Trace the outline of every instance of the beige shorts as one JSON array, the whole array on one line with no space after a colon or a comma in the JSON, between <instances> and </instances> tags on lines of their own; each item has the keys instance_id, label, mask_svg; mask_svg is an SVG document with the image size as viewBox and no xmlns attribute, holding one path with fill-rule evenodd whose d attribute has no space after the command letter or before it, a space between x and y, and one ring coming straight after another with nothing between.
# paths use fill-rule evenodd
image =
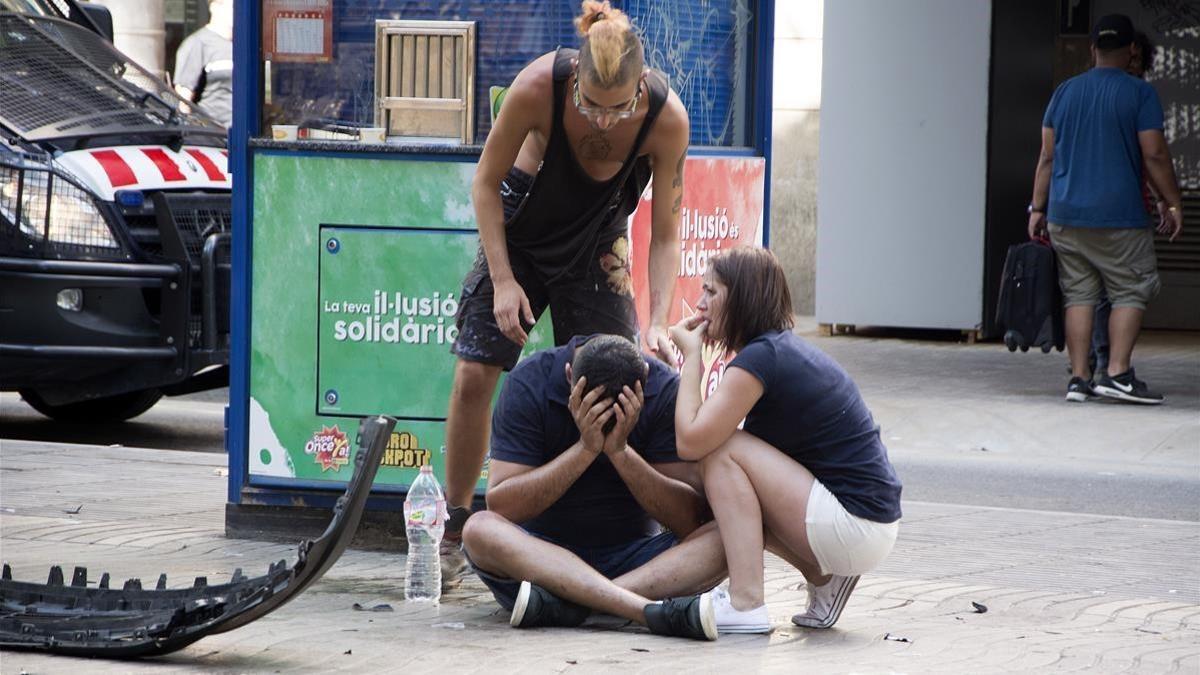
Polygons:
<instances>
[{"instance_id":1,"label":"beige shorts","mask_svg":"<svg viewBox=\"0 0 1200 675\"><path fill-rule=\"evenodd\" d=\"M898 532L899 521L884 524L872 521L850 514L820 481L815 480L807 502L806 527L809 543L820 565L822 574L834 574L844 576L860 575L873 569L883 562L893 548Z\"/></svg>"},{"instance_id":2,"label":"beige shorts","mask_svg":"<svg viewBox=\"0 0 1200 675\"><path fill-rule=\"evenodd\" d=\"M1047 226L1058 258L1059 281L1064 297L1064 306L1096 304L1105 291L1113 307L1134 307L1144 309L1160 288L1152 228L1101 228L1067 227L1052 223Z\"/></svg>"}]
</instances>

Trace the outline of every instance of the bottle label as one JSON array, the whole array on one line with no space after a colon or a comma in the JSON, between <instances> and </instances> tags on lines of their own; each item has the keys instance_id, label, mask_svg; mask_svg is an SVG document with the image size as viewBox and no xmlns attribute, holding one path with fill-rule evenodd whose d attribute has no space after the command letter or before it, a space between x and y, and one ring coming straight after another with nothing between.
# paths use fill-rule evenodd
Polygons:
<instances>
[{"instance_id":1,"label":"bottle label","mask_svg":"<svg viewBox=\"0 0 1200 675\"><path fill-rule=\"evenodd\" d=\"M446 509L444 500L418 500L413 502L406 502L404 506L405 515L408 527L432 528L444 524Z\"/></svg>"}]
</instances>

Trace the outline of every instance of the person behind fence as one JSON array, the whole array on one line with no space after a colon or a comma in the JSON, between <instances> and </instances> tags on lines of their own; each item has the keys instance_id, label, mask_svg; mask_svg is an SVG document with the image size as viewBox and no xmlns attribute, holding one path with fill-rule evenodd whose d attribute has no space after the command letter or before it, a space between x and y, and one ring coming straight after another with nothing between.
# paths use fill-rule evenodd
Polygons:
<instances>
[{"instance_id":1,"label":"person behind fence","mask_svg":"<svg viewBox=\"0 0 1200 675\"><path fill-rule=\"evenodd\" d=\"M187 37L177 50L174 77L174 87L177 93L187 101L197 103L202 109L227 128L231 125L233 99L232 86L233 64L232 50L233 22L233 0L209 0L210 22Z\"/></svg>"},{"instance_id":2,"label":"person behind fence","mask_svg":"<svg viewBox=\"0 0 1200 675\"><path fill-rule=\"evenodd\" d=\"M604 2L584 1L576 25L583 38L579 51L562 48L533 60L514 79L487 138L473 179L472 196L482 246L473 268L464 279L452 353L457 357L446 422L446 480L450 515L442 557L447 578L456 577L460 531L467 518L488 444L488 418L500 372L513 369L534 323L547 307L551 309L555 345L564 344L571 336L606 333L637 339L638 327L633 298L627 220L652 176L651 238L648 248L649 328L643 338L649 350L666 347L667 314L680 262L678 224L682 196L684 163L689 141L688 114L663 73L645 67L643 46L626 14Z\"/></svg>"},{"instance_id":3,"label":"person behind fence","mask_svg":"<svg viewBox=\"0 0 1200 675\"><path fill-rule=\"evenodd\" d=\"M593 612L610 614L645 625L656 634L712 640L719 636L710 589L726 575L721 539L700 493L697 467L677 458L673 422L678 380L673 370L653 357L647 358L624 336L574 337L567 345L535 353L518 364L504 383L493 416L486 510L473 514L463 529L463 544L470 564L518 628L579 626Z\"/></svg>"},{"instance_id":4,"label":"person behind fence","mask_svg":"<svg viewBox=\"0 0 1200 675\"><path fill-rule=\"evenodd\" d=\"M880 438L879 429L850 376L834 360L792 332L791 298L782 268L771 251L753 247L730 249L712 259L695 315L670 328L671 337L683 356L675 417L676 444L680 458L699 461L704 488L723 542L729 573L728 592L714 592L715 617L723 632L761 633L771 629L764 598L764 547L799 569L807 583L808 609L792 617L793 624L809 628L830 628L838 620L860 576L878 566L894 547L901 515L901 485ZM722 343L737 352L713 392L701 401L702 347L705 340Z\"/></svg>"}]
</instances>

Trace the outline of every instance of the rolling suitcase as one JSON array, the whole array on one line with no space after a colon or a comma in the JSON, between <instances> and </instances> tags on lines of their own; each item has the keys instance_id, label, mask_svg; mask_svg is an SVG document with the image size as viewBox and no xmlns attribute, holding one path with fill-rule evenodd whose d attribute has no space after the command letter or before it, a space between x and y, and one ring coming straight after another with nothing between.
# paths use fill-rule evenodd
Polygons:
<instances>
[{"instance_id":1,"label":"rolling suitcase","mask_svg":"<svg viewBox=\"0 0 1200 675\"><path fill-rule=\"evenodd\" d=\"M1062 298L1058 277L1055 253L1048 243L1030 241L1009 247L1004 266L996 318L997 324L1005 328L1004 341L1009 351L1027 351L1031 347L1040 347L1045 354L1053 348L1062 351L1065 345Z\"/></svg>"}]
</instances>

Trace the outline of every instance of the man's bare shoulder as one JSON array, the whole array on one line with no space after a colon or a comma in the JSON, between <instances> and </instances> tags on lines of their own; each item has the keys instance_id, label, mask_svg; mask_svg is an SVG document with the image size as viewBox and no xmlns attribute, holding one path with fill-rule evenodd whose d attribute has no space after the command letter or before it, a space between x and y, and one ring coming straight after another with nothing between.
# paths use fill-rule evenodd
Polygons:
<instances>
[{"instance_id":1,"label":"man's bare shoulder","mask_svg":"<svg viewBox=\"0 0 1200 675\"><path fill-rule=\"evenodd\" d=\"M690 130L690 125L687 110L678 96L673 90L669 90L668 96L658 116L655 120L652 132L647 140L646 149L647 154L665 156L671 161L688 146Z\"/></svg>"},{"instance_id":2,"label":"man's bare shoulder","mask_svg":"<svg viewBox=\"0 0 1200 675\"><path fill-rule=\"evenodd\" d=\"M508 96L516 95L522 98L531 99L544 96L548 98L553 89L553 67L555 59L555 52L550 52L539 57L524 67L514 79L509 89Z\"/></svg>"},{"instance_id":3,"label":"man's bare shoulder","mask_svg":"<svg viewBox=\"0 0 1200 675\"><path fill-rule=\"evenodd\" d=\"M679 97L674 90L669 90L667 99L659 115L658 122L663 125L663 130L669 135L678 135L681 131L686 135L690 124L687 110Z\"/></svg>"},{"instance_id":4,"label":"man's bare shoulder","mask_svg":"<svg viewBox=\"0 0 1200 675\"><path fill-rule=\"evenodd\" d=\"M504 100L503 108L505 112L500 119L506 121L493 127L493 131L513 139L524 138L525 133L535 129L544 135L549 133L552 115L553 87L553 68L555 52L542 55L527 65L517 74L509 87Z\"/></svg>"}]
</instances>

